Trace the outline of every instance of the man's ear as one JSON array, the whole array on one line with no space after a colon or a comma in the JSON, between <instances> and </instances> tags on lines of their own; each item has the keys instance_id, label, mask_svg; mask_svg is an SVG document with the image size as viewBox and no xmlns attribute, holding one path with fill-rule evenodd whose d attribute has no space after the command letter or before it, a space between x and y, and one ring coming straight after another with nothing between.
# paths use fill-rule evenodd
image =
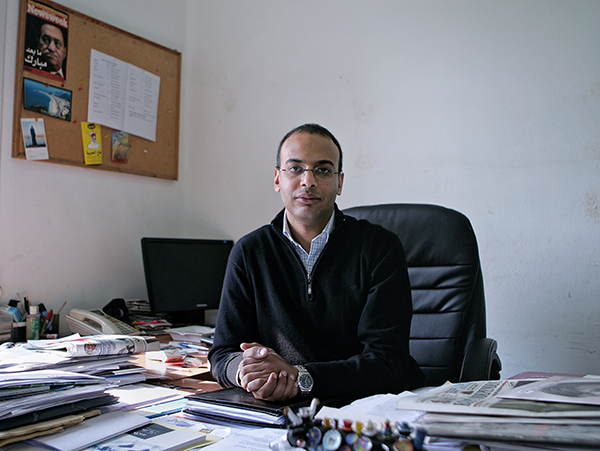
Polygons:
<instances>
[{"instance_id":1,"label":"man's ear","mask_svg":"<svg viewBox=\"0 0 600 451\"><path fill-rule=\"evenodd\" d=\"M339 179L339 184L337 194L338 196L341 195L342 191L342 187L344 179L344 175L345 175L343 172L338 175Z\"/></svg>"},{"instance_id":2,"label":"man's ear","mask_svg":"<svg viewBox=\"0 0 600 451\"><path fill-rule=\"evenodd\" d=\"M280 171L276 168L275 167L274 174L274 189L276 192L280 192Z\"/></svg>"}]
</instances>

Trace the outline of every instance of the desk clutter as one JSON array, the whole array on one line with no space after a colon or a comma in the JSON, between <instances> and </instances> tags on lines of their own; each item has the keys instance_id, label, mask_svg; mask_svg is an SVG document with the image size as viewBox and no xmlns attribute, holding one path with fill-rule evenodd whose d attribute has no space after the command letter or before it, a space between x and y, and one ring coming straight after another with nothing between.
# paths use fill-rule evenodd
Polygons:
<instances>
[{"instance_id":1,"label":"desk clutter","mask_svg":"<svg viewBox=\"0 0 600 451\"><path fill-rule=\"evenodd\" d=\"M397 401L396 409L424 412L416 422L430 434L439 437L465 439L476 441L493 441L502 443L518 441L537 446L598 446L600 442L600 376L575 377L552 376L542 379L517 379L493 381L479 381L454 384L448 383L416 395L404 397Z\"/></svg>"},{"instance_id":2,"label":"desk clutter","mask_svg":"<svg viewBox=\"0 0 600 451\"><path fill-rule=\"evenodd\" d=\"M159 349L160 345L155 337L105 336L81 337L77 335L66 339L52 340L37 340L26 343L6 343L0 346L0 430L21 426L65 415L115 403L119 399L107 393L110 389L122 385L145 380L144 369L130 362L131 356L154 349Z\"/></svg>"},{"instance_id":3,"label":"desk clutter","mask_svg":"<svg viewBox=\"0 0 600 451\"><path fill-rule=\"evenodd\" d=\"M135 363L135 359L148 353L161 352L161 343L153 336L97 335L85 337L74 335L56 340L31 340L26 343L5 343L0 346L0 449L28 450L33 449L49 449L71 451L94 449L146 449L177 450L201 443L205 445L220 438L209 434L215 429L195 420L167 416L166 413L179 412L182 407L165 410L151 407L180 400L190 394L190 390L179 390L146 384L146 368ZM134 381L131 375L140 375ZM166 345L166 349L173 349L172 345Z\"/></svg>"},{"instance_id":4,"label":"desk clutter","mask_svg":"<svg viewBox=\"0 0 600 451\"><path fill-rule=\"evenodd\" d=\"M315 417L318 401L314 398L309 407L301 407L296 413L291 409L285 409L289 426L287 434L287 440L290 446L309 450L320 449L327 451L347 450L400 451L417 451L422 450L426 434L424 428L414 428L405 422L397 422L392 426L390 421L386 420L379 425L370 420L366 423L345 419L341 424L338 420L326 417L322 420Z\"/></svg>"},{"instance_id":5,"label":"desk clutter","mask_svg":"<svg viewBox=\"0 0 600 451\"><path fill-rule=\"evenodd\" d=\"M58 338L59 334L60 314L66 303L64 303L60 310L56 312L52 309L48 310L42 302L36 305L28 301L30 300L26 297L22 300L10 300L8 304L4 304L0 305L0 343L12 341L24 341L32 339L48 338L49 339Z\"/></svg>"},{"instance_id":6,"label":"desk clutter","mask_svg":"<svg viewBox=\"0 0 600 451\"><path fill-rule=\"evenodd\" d=\"M237 449L286 451L302 449L324 451L393 450L462 451L466 449L507 450L518 451L548 449L555 451L595 449L600 441L600 376L537 374L533 376L519 375L507 380L452 383L405 393L380 395L357 400L341 408L335 408L304 397L287 403L264 403L238 388L222 389L210 379L206 359L214 329L197 326L183 328L173 328L168 336L118 335L71 336L53 340L30 340L25 343L5 343L0 346L0 449L15 451L47 449L65 451L130 449L189 450L210 445L208 449L216 451Z\"/></svg>"}]
</instances>

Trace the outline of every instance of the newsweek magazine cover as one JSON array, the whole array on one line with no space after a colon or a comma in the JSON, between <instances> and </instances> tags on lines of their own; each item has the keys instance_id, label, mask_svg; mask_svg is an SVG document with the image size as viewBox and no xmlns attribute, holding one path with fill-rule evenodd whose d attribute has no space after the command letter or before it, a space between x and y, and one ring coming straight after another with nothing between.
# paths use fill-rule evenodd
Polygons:
<instances>
[{"instance_id":1,"label":"newsweek magazine cover","mask_svg":"<svg viewBox=\"0 0 600 451\"><path fill-rule=\"evenodd\" d=\"M396 405L397 409L442 413L502 416L552 418L561 417L600 417L600 407L580 404L534 401L519 399L502 399L502 395L510 390L524 386L533 382L532 380L500 380L496 381L480 381L460 383L447 383L439 387L417 394L401 398Z\"/></svg>"},{"instance_id":2,"label":"newsweek magazine cover","mask_svg":"<svg viewBox=\"0 0 600 451\"><path fill-rule=\"evenodd\" d=\"M59 81L66 81L66 74L68 47L68 38L69 18L68 14L38 2L30 0L27 1L24 56L24 70Z\"/></svg>"}]
</instances>

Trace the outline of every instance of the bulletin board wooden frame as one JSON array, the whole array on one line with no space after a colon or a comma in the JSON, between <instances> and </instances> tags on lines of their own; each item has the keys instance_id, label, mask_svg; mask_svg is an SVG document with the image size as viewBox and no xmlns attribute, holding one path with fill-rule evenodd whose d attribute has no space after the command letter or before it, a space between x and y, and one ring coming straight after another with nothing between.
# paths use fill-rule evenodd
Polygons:
<instances>
[{"instance_id":1,"label":"bulletin board wooden frame","mask_svg":"<svg viewBox=\"0 0 600 451\"><path fill-rule=\"evenodd\" d=\"M107 24L51 1L34 0L68 14L68 39L65 81L58 81L24 70L25 37L27 0L21 0L19 17L12 156L21 159L26 159L24 138L21 127L21 118L43 118L44 122L49 159L44 161L174 180L178 178L180 86L181 82L181 53L167 48ZM136 66L160 77L160 91L158 104L156 142L129 134L131 150L126 162L112 160L112 129L101 125L102 153L102 164L85 165L81 123L87 121L91 53L93 49ZM72 97L70 121L41 114L24 108L23 78L35 80L45 84L71 91Z\"/></svg>"}]
</instances>

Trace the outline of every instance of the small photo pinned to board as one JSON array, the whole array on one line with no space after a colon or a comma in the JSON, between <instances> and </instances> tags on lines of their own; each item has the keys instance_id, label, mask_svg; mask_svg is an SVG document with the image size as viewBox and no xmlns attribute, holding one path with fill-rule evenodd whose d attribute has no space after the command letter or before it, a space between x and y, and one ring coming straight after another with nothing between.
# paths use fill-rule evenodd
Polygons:
<instances>
[{"instance_id":1,"label":"small photo pinned to board","mask_svg":"<svg viewBox=\"0 0 600 451\"><path fill-rule=\"evenodd\" d=\"M28 110L34 111L38 113L69 121L71 120L72 91L48 85L32 79L23 78L24 88L23 107Z\"/></svg>"},{"instance_id":2,"label":"small photo pinned to board","mask_svg":"<svg viewBox=\"0 0 600 451\"><path fill-rule=\"evenodd\" d=\"M131 148L129 144L129 135L127 132L119 131L113 131L112 136L112 161L114 162L127 163Z\"/></svg>"},{"instance_id":3,"label":"small photo pinned to board","mask_svg":"<svg viewBox=\"0 0 600 451\"><path fill-rule=\"evenodd\" d=\"M48 160L49 158L44 122L43 118L22 118L21 121L26 157L27 160Z\"/></svg>"}]
</instances>

